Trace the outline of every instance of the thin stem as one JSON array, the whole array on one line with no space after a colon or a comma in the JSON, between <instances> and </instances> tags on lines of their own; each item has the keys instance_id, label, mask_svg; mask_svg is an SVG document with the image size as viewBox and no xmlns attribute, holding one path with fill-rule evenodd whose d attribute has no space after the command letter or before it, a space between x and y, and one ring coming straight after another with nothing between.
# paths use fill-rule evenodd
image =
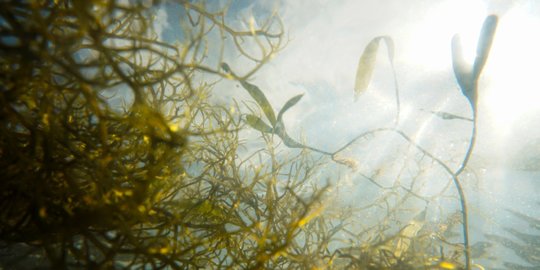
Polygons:
<instances>
[{"instance_id":1,"label":"thin stem","mask_svg":"<svg viewBox=\"0 0 540 270\"><path fill-rule=\"evenodd\" d=\"M473 115L473 126L470 143L466 153L463 161L458 169L455 173L456 177L460 175L464 170L465 169L472 154L474 147L476 139L476 135L477 117L476 109L472 109L474 110Z\"/></svg>"},{"instance_id":2,"label":"thin stem","mask_svg":"<svg viewBox=\"0 0 540 270\"><path fill-rule=\"evenodd\" d=\"M463 190L458 177L463 172L466 167L471 156L473 151L476 139L477 113L475 104L471 104L473 111L473 126L470 143L469 145L463 161L460 166L457 170L453 175L453 179L457 189L460 197L460 201L462 210L464 246L465 262L465 269L470 270L471 268L471 254L469 239L469 227L468 210L466 201L466 197Z\"/></svg>"},{"instance_id":3,"label":"thin stem","mask_svg":"<svg viewBox=\"0 0 540 270\"><path fill-rule=\"evenodd\" d=\"M396 101L396 110L395 127L397 127L399 123L400 117L400 107L399 88L397 78L394 65L392 61L391 62L391 68L394 80L394 85Z\"/></svg>"}]
</instances>

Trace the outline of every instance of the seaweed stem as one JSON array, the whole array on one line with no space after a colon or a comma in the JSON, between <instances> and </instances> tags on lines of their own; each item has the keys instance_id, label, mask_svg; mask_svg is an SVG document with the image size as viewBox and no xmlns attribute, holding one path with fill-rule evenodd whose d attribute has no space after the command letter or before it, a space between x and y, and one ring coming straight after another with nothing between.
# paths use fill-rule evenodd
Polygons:
<instances>
[{"instance_id":1,"label":"seaweed stem","mask_svg":"<svg viewBox=\"0 0 540 270\"><path fill-rule=\"evenodd\" d=\"M469 145L463 161L460 166L457 170L452 176L454 182L460 198L461 208L463 223L463 234L465 262L465 269L470 270L471 268L471 262L469 238L469 228L468 211L465 194L458 177L465 169L472 154L474 147L476 139L477 116L477 112L475 104L471 104L473 111L473 125L471 137Z\"/></svg>"}]
</instances>

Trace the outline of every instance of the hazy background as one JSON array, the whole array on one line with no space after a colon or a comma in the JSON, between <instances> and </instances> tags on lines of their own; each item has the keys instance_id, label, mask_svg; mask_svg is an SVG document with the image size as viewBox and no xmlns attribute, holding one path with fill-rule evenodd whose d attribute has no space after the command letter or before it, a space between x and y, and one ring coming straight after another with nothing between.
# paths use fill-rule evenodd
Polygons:
<instances>
[{"instance_id":1,"label":"hazy background","mask_svg":"<svg viewBox=\"0 0 540 270\"><path fill-rule=\"evenodd\" d=\"M471 122L436 118L429 111L443 111L471 118L469 105L456 84L452 69L450 43L453 35L459 32L472 61L479 31L486 14L499 15L499 24L489 59L480 80L477 142L470 164L476 174L465 177L475 183L466 183L466 192L471 204L473 239L482 239L482 232L499 232L504 226L527 231L527 227L503 209L514 209L535 218L540 218L540 124L540 91L539 87L540 39L540 1L422 0L333 0L255 1L232 1L228 20L239 24L246 23L252 15L257 23L258 15L278 10L288 34L289 43L276 57L250 80L263 90L277 111L289 98L301 93L305 94L301 102L286 113L285 122L288 131L293 138L304 139L308 144L327 151L334 151L358 134L373 128L391 126L395 108L393 80L384 44L379 52L374 78L366 93L354 102L353 88L359 57L370 40L380 35L390 36L395 42L395 65L402 104L400 128L416 139L418 143L454 168L458 166L466 150L471 132ZM367 152L348 151L350 155L369 156L374 160L385 161L385 155L395 155L390 143L370 146ZM230 82L216 88L215 95L226 97L245 96L244 90ZM161 12L165 38L174 38L174 11ZM226 55L226 60L241 70L243 63L235 54ZM493 253L501 256L506 252L499 250ZM354 179L354 172L350 172L346 177Z\"/></svg>"}]
</instances>

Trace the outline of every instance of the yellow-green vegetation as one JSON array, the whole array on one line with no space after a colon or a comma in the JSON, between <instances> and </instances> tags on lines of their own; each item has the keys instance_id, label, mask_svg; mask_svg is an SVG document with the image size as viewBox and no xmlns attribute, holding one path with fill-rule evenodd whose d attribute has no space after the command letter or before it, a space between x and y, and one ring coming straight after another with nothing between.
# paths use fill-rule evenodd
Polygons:
<instances>
[{"instance_id":1,"label":"yellow-green vegetation","mask_svg":"<svg viewBox=\"0 0 540 270\"><path fill-rule=\"evenodd\" d=\"M247 81L283 47L286 37L279 18L270 13L267 18L257 18L259 28L251 21L243 28L227 21L227 8L212 2L180 0L157 4L151 1L29 0L30 1L0 1L0 266L6 269L336 269L463 269L464 246L457 236L462 235L463 211L441 211L439 222L427 221L427 210L409 209L420 202L426 209L441 196L458 203L455 192L448 194L448 187L464 168L455 173L401 131L389 128L366 131L338 150L330 152L309 146L287 134L283 120L287 111L301 100L302 94L291 98L276 113L261 88ZM404 168L414 162L418 168L408 179L400 172L392 185L384 185L379 177L383 168L366 171L344 153L346 148L381 133L391 133L406 143L414 161L393 164ZM331 191L342 173L330 177L320 172L323 166L326 171L358 170L363 180L355 184L376 186L378 194L360 205L344 206L336 203ZM252 99L223 104L212 99L213 89L224 80L236 80ZM178 40L171 42L160 38L155 21L159 8L170 8L179 13L177 22ZM422 179L434 177L424 172L434 164L447 173L440 196L419 195ZM227 64L223 56L230 51L247 64L243 69ZM360 88L367 88L370 77L364 74ZM380 37L366 51L376 51ZM256 133L256 137L243 134L246 129ZM391 39L384 37L391 52ZM375 58L362 62L373 65Z\"/></svg>"}]
</instances>

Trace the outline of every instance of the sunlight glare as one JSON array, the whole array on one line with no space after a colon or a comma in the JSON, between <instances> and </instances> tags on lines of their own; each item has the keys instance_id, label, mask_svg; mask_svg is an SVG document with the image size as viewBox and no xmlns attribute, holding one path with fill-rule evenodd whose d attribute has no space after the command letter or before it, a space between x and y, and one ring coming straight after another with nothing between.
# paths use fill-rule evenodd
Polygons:
<instances>
[{"instance_id":1,"label":"sunlight glare","mask_svg":"<svg viewBox=\"0 0 540 270\"><path fill-rule=\"evenodd\" d=\"M420 64L441 70L446 69L451 61L450 43L453 35L459 33L461 37L465 57L472 60L474 57L475 45L478 39L478 35L483 20L486 15L486 7L482 1L472 0L460 0L456 1L446 1L429 10L428 14L422 21L427 22L417 24L417 29L413 29L410 55L414 58L409 60L416 64Z\"/></svg>"},{"instance_id":2,"label":"sunlight glare","mask_svg":"<svg viewBox=\"0 0 540 270\"><path fill-rule=\"evenodd\" d=\"M535 33L540 27L540 20L530 15L521 9L517 9L505 15L500 21L490 57L487 63L483 78L486 82L486 87L479 89L482 104L495 126L500 131L509 130L512 124L519 120L521 116L539 109L540 105L540 93L538 89L538 62L540 58L540 37Z\"/></svg>"},{"instance_id":3,"label":"sunlight glare","mask_svg":"<svg viewBox=\"0 0 540 270\"><path fill-rule=\"evenodd\" d=\"M499 22L491 52L479 82L479 110L497 129L506 130L524 115L540 109L540 91L536 90L537 66L540 60L540 36L535 34L536 29L540 29L540 19L533 16L524 8L516 8L499 17ZM446 1L431 9L423 20L430 23L419 24L412 31L412 41L408 53L410 57L407 61L431 70L451 70L451 58L450 43L454 34L459 34L461 39L464 57L472 65L475 57L477 44L483 21L487 15L485 4L481 1L460 1Z\"/></svg>"}]
</instances>

